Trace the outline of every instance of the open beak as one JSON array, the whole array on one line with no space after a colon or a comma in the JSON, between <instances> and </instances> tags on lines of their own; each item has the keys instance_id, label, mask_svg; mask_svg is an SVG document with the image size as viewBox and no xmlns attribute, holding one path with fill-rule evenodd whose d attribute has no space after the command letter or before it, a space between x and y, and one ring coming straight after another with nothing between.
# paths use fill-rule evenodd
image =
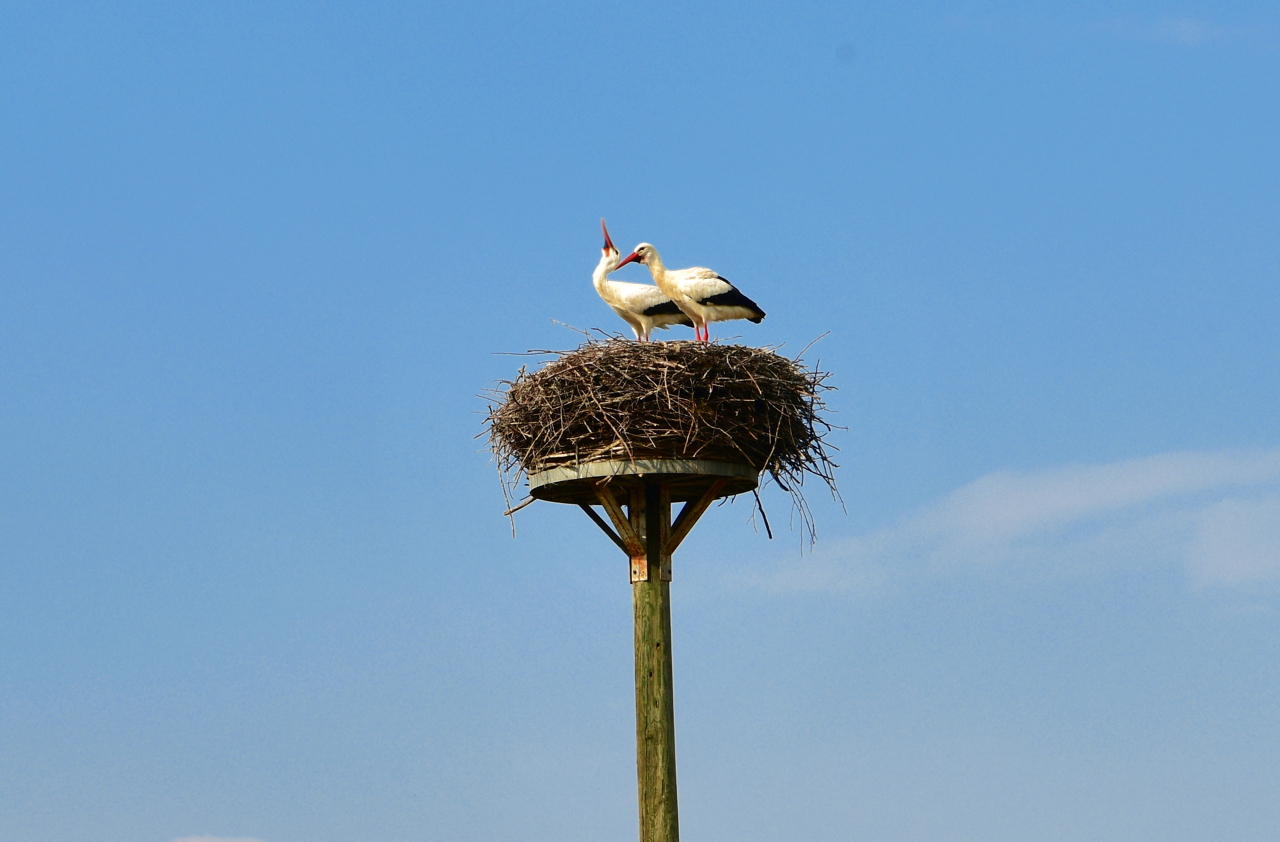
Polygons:
<instances>
[{"instance_id":1,"label":"open beak","mask_svg":"<svg viewBox=\"0 0 1280 842\"><path fill-rule=\"evenodd\" d=\"M619 262L615 270L631 262L636 262L640 261L636 252L633 252Z\"/></svg>"},{"instance_id":2,"label":"open beak","mask_svg":"<svg viewBox=\"0 0 1280 842\"><path fill-rule=\"evenodd\" d=\"M605 249L616 252L618 251L612 242L603 217L601 220L601 225L604 237Z\"/></svg>"}]
</instances>

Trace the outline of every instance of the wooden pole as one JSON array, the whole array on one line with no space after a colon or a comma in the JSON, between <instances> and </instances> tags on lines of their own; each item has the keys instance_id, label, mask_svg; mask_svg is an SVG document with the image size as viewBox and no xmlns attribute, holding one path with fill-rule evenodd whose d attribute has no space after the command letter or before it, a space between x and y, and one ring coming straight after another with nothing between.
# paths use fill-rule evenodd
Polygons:
<instances>
[{"instance_id":1,"label":"wooden pole","mask_svg":"<svg viewBox=\"0 0 1280 842\"><path fill-rule=\"evenodd\" d=\"M670 537L670 493L658 484L646 482L643 487L631 490L629 507L630 525L644 547L644 555L634 554L631 560L633 595L636 694L637 757L640 842L679 842L676 781L673 677L671 647L670 583L671 577L671 555L664 551Z\"/></svg>"},{"instance_id":2,"label":"wooden pole","mask_svg":"<svg viewBox=\"0 0 1280 842\"><path fill-rule=\"evenodd\" d=\"M679 842L676 778L673 675L672 668L670 590L672 553L727 484L723 478L716 478L698 499L686 503L676 523L672 525L670 489L651 480L628 488L626 513L609 487L609 477L592 483L595 496L614 528L582 502L578 503L593 521L629 558L633 597L636 700L637 759L640 842Z\"/></svg>"}]
</instances>

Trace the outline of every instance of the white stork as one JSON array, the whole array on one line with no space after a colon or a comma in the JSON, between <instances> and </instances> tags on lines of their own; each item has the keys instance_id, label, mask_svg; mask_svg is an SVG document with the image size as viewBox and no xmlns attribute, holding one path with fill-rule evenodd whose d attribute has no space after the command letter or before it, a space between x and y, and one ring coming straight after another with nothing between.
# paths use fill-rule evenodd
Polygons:
<instances>
[{"instance_id":1,"label":"white stork","mask_svg":"<svg viewBox=\"0 0 1280 842\"><path fill-rule=\"evenodd\" d=\"M658 288L670 298L694 323L696 338L701 341L709 341L709 322L745 319L759 324L766 315L762 309L724 278L708 268L696 267L672 271L665 268L657 251L651 244L641 242L632 253L618 263L618 267L634 261L642 263L648 267Z\"/></svg>"},{"instance_id":2,"label":"white stork","mask_svg":"<svg viewBox=\"0 0 1280 842\"><path fill-rule=\"evenodd\" d=\"M601 259L593 273L593 283L599 295L632 329L638 341L648 341L653 328L667 329L671 325L683 325L692 327L694 323L670 298L657 287L651 285L610 280L606 276L619 266L620 253L611 241L603 218L601 222L604 239Z\"/></svg>"}]
</instances>

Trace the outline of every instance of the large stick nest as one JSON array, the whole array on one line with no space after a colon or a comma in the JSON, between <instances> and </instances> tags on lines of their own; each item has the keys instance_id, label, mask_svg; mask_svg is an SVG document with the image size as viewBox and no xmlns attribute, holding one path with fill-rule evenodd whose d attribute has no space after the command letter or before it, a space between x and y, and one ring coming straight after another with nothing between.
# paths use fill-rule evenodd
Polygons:
<instances>
[{"instance_id":1,"label":"large stick nest","mask_svg":"<svg viewBox=\"0 0 1280 842\"><path fill-rule=\"evenodd\" d=\"M513 489L523 475L566 465L618 459L703 459L747 464L769 475L791 496L810 531L813 524L799 489L808 474L818 477L835 493L833 448L824 438L832 429L823 398L830 375L769 350L730 344L686 342L637 342L613 339L589 342L570 352L532 352L555 357L533 372L522 368L514 381L501 381L491 395L486 425L505 489Z\"/></svg>"}]
</instances>

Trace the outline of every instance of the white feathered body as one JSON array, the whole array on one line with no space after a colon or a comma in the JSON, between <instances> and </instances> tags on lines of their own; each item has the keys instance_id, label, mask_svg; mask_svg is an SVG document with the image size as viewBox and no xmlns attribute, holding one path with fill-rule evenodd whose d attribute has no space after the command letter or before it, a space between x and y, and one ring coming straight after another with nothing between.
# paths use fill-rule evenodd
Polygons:
<instances>
[{"instance_id":1,"label":"white feathered body","mask_svg":"<svg viewBox=\"0 0 1280 842\"><path fill-rule=\"evenodd\" d=\"M673 300L682 312L689 316L697 328L705 329L707 324L711 322L745 319L755 323L761 322L766 314L756 303L742 293L731 283L713 270L702 267L673 270L667 270L654 247L644 242L632 253L648 267L658 288Z\"/></svg>"},{"instance_id":2,"label":"white feathered body","mask_svg":"<svg viewBox=\"0 0 1280 842\"><path fill-rule=\"evenodd\" d=\"M672 271L663 269L661 281L656 271L653 275L661 290L671 297L676 304L697 323L706 324L716 322L743 319L759 324L765 316L764 311L729 282L712 270L701 267Z\"/></svg>"},{"instance_id":3,"label":"white feathered body","mask_svg":"<svg viewBox=\"0 0 1280 842\"><path fill-rule=\"evenodd\" d=\"M607 273L616 268L620 255L615 251L603 257L593 276L593 281L598 295L632 328L637 340L648 341L652 329L667 329L673 325L693 326L693 321L658 287L646 284L616 281L607 278Z\"/></svg>"}]
</instances>

